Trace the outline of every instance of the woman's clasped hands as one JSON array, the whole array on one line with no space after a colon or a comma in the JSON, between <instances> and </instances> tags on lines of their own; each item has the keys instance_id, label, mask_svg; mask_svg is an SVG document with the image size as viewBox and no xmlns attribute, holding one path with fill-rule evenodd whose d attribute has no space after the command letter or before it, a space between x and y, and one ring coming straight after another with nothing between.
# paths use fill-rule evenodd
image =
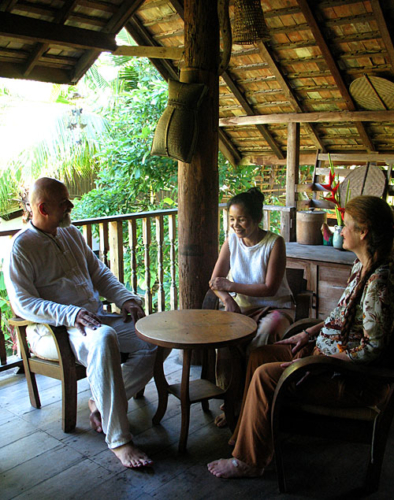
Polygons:
<instances>
[{"instance_id":1,"label":"woman's clasped hands","mask_svg":"<svg viewBox=\"0 0 394 500\"><path fill-rule=\"evenodd\" d=\"M230 292L232 291L231 287L232 289L233 282L223 277L217 277L213 278L209 281L209 285L212 290L225 291Z\"/></svg>"}]
</instances>

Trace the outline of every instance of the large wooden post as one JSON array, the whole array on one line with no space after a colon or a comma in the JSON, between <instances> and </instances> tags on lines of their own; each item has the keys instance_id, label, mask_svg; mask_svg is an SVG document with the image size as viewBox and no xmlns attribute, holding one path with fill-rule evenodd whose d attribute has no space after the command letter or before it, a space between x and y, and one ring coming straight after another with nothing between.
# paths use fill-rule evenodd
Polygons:
<instances>
[{"instance_id":1,"label":"large wooden post","mask_svg":"<svg viewBox=\"0 0 394 500\"><path fill-rule=\"evenodd\" d=\"M295 207L297 199L296 186L299 181L299 164L300 142L300 123L288 123L287 153L286 187L286 207ZM287 217L289 218L288 225L288 230L287 234L283 235L286 241L296 241L296 230L295 211L293 211L288 213Z\"/></svg>"},{"instance_id":2,"label":"large wooden post","mask_svg":"<svg viewBox=\"0 0 394 500\"><path fill-rule=\"evenodd\" d=\"M195 154L190 164L179 162L178 168L179 283L180 309L200 308L204 295L208 288L208 282L217 258L218 237L218 86L219 42L219 29L217 11L217 1L207 0L185 0L184 7L185 35L185 67L181 72L180 81L187 83L203 83L208 86L208 92L200 108L199 115L199 135Z\"/></svg>"}]
</instances>

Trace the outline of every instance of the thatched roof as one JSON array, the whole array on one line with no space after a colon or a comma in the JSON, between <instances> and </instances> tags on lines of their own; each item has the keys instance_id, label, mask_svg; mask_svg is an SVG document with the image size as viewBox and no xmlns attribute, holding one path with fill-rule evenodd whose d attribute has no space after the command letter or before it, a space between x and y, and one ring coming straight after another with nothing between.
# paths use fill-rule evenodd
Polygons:
<instances>
[{"instance_id":1,"label":"thatched roof","mask_svg":"<svg viewBox=\"0 0 394 500\"><path fill-rule=\"evenodd\" d=\"M394 112L386 111L393 109L394 65L394 0L261 0L270 40L252 45L233 45L230 65L220 78L220 148L233 163L245 162L262 163L270 159L274 162L285 158L287 146L287 124L295 113L302 117L300 151L309 161L317 151L343 153L377 153L394 154ZM184 0L0 0L0 76L71 84L77 82L103 51L116 52L115 36L124 26L140 46L151 47L183 48ZM165 78L178 79L183 58L167 59L172 55L163 51L164 59L156 58L151 60ZM260 115L276 115L270 124ZM234 117L247 117L241 127ZM360 110L377 112L361 115L354 113ZM230 1L230 16L233 17L233 2Z\"/></svg>"}]
</instances>

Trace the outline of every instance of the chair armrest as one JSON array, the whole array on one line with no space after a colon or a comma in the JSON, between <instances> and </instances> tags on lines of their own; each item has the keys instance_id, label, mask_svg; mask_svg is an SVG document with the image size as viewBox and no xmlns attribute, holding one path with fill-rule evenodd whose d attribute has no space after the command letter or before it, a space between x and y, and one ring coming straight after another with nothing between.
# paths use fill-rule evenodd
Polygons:
<instances>
[{"instance_id":1,"label":"chair armrest","mask_svg":"<svg viewBox=\"0 0 394 500\"><path fill-rule=\"evenodd\" d=\"M27 326L31 324L35 324L32 321L26 320L22 318L17 317L13 317L8 320L9 325L16 327Z\"/></svg>"},{"instance_id":2,"label":"chair armrest","mask_svg":"<svg viewBox=\"0 0 394 500\"><path fill-rule=\"evenodd\" d=\"M219 303L219 299L214 292L210 289L206 292L206 294L203 301L202 308L203 309L209 309L214 310L218 309Z\"/></svg>"},{"instance_id":3,"label":"chair armrest","mask_svg":"<svg viewBox=\"0 0 394 500\"><path fill-rule=\"evenodd\" d=\"M289 326L284 335L282 338L282 340L293 336L298 333L302 332L303 330L322 322L322 320L321 319L313 318L305 318L294 322L293 324Z\"/></svg>"},{"instance_id":4,"label":"chair armrest","mask_svg":"<svg viewBox=\"0 0 394 500\"><path fill-rule=\"evenodd\" d=\"M282 398L287 398L288 394L286 390L291 384L300 380L308 371L311 375L315 374L331 372L339 373L360 379L360 378L373 379L378 382L391 384L394 383L394 370L386 368L382 368L374 366L368 366L354 363L329 356L308 356L288 366L281 376L276 387L273 400L273 407L280 402Z\"/></svg>"},{"instance_id":5,"label":"chair armrest","mask_svg":"<svg viewBox=\"0 0 394 500\"><path fill-rule=\"evenodd\" d=\"M72 366L75 362L75 358L70 345L67 330L65 326L60 326L56 327L48 325L52 334L58 356L59 363L63 365ZM34 322L17 317L9 319L9 324L18 328L21 336L22 342L27 353L29 351L26 339L25 327L34 323Z\"/></svg>"},{"instance_id":6,"label":"chair armrest","mask_svg":"<svg viewBox=\"0 0 394 500\"><path fill-rule=\"evenodd\" d=\"M75 364L75 358L69 342L69 338L66 326L58 326L56 327L49 325L52 332L58 355L60 363L71 367Z\"/></svg>"}]
</instances>

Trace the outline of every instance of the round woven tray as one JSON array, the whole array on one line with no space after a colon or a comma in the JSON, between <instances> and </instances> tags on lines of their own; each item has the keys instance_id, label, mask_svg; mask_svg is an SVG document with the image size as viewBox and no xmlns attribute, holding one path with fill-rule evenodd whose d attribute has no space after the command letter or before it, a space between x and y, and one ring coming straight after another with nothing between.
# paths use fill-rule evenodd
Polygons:
<instances>
[{"instance_id":1,"label":"round woven tray","mask_svg":"<svg viewBox=\"0 0 394 500\"><path fill-rule=\"evenodd\" d=\"M360 195L371 195L381 197L383 196L385 190L386 178L382 170L377 165L365 165L357 168L351 171L341 184L339 185L340 203L341 207L344 207L346 202L346 196L348 183L350 183L349 199L353 198Z\"/></svg>"},{"instance_id":2,"label":"round woven tray","mask_svg":"<svg viewBox=\"0 0 394 500\"><path fill-rule=\"evenodd\" d=\"M358 78L351 83L349 89L350 93L358 105L366 110L377 110L394 109L394 83L384 78L372 76L365 76Z\"/></svg>"}]
</instances>

